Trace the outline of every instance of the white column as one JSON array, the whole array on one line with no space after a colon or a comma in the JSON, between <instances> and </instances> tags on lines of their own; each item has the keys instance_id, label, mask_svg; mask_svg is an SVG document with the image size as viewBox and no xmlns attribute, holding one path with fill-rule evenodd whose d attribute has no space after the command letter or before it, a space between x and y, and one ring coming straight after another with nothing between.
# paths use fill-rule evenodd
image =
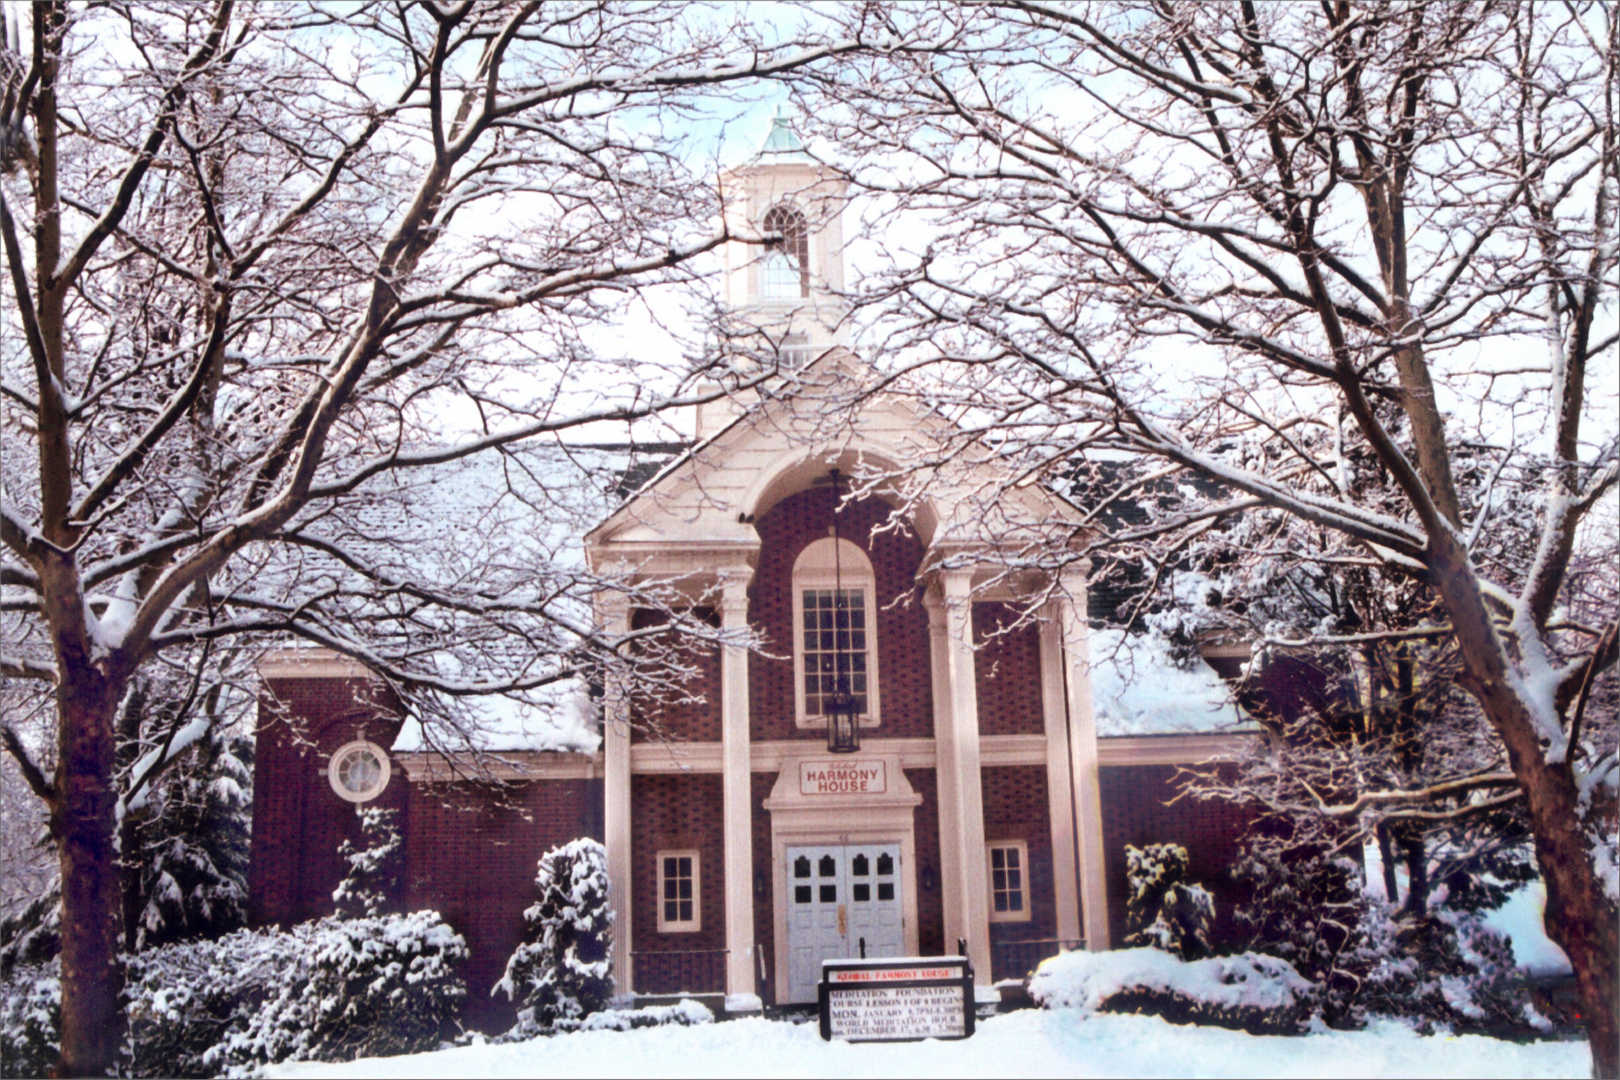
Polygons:
<instances>
[{"instance_id":1,"label":"white column","mask_svg":"<svg viewBox=\"0 0 1620 1080\"><path fill-rule=\"evenodd\" d=\"M955 838L960 836L960 793L955 763L957 755L948 660L947 623L943 599L935 589L929 589L923 600L929 622L934 730L936 742L936 794L939 824L940 852L939 878L942 889L944 944L947 952L953 950L957 939L969 936L964 922L961 900L963 894L961 850Z\"/></svg>"},{"instance_id":2,"label":"white column","mask_svg":"<svg viewBox=\"0 0 1620 1080\"><path fill-rule=\"evenodd\" d=\"M726 942L727 1011L750 1011L758 1009L752 885L752 826L748 678L748 651L745 644L728 642L722 649L721 694L723 830ZM747 632L747 588L753 571L746 566L721 570L722 629L740 637Z\"/></svg>"},{"instance_id":3,"label":"white column","mask_svg":"<svg viewBox=\"0 0 1620 1080\"><path fill-rule=\"evenodd\" d=\"M1065 657L1064 668L1070 714L1070 758L1075 787L1075 812L1078 828L1082 917L1087 950L1100 951L1110 948L1108 908L1100 800L1098 756L1089 667L1088 625L1086 611L1086 584L1084 572L1062 575L1063 596L1058 602L1060 627Z\"/></svg>"},{"instance_id":4,"label":"white column","mask_svg":"<svg viewBox=\"0 0 1620 1080\"><path fill-rule=\"evenodd\" d=\"M978 716L971 613L971 570L951 570L941 573L947 626L946 651L954 746L950 748L957 789L956 803L960 817L955 838L961 864L956 886L960 891L960 911L977 982L988 985L991 981L987 868L986 864Z\"/></svg>"},{"instance_id":5,"label":"white column","mask_svg":"<svg viewBox=\"0 0 1620 1080\"><path fill-rule=\"evenodd\" d=\"M630 720L626 678L622 672L609 669L604 686L604 842L607 854L610 900L615 916L611 961L616 995L633 992L632 943L632 886ZM615 595L597 600L598 616L604 632L612 639L626 634L630 626L630 610L625 597Z\"/></svg>"},{"instance_id":6,"label":"white column","mask_svg":"<svg viewBox=\"0 0 1620 1080\"><path fill-rule=\"evenodd\" d=\"M1039 627L1039 649L1044 727L1046 742L1046 774L1056 915L1056 935L1060 940L1073 941L1082 938L1076 854L1075 807L1071 777L1065 678L1058 610L1053 605L1045 612Z\"/></svg>"}]
</instances>

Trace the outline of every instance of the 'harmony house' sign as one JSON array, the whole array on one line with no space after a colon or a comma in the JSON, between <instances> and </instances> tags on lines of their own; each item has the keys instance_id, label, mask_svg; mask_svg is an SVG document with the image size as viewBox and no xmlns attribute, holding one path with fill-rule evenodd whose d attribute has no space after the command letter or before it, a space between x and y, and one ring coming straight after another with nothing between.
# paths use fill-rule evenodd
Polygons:
<instances>
[{"instance_id":1,"label":"'harmony house' sign","mask_svg":"<svg viewBox=\"0 0 1620 1080\"><path fill-rule=\"evenodd\" d=\"M875 959L824 959L818 992L822 1038L850 1041L892 1041L967 1038L975 1032L973 972L965 956L942 956Z\"/></svg>"}]
</instances>

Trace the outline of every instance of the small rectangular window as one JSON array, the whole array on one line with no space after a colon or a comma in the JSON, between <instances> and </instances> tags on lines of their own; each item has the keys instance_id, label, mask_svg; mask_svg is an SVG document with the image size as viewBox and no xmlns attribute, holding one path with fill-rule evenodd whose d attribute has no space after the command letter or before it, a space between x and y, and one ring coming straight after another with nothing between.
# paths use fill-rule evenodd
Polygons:
<instances>
[{"instance_id":1,"label":"small rectangular window","mask_svg":"<svg viewBox=\"0 0 1620 1080\"><path fill-rule=\"evenodd\" d=\"M680 851L658 851L657 856L657 897L658 911L657 928L659 932L693 932L701 929L700 893L699 884L699 855L695 850Z\"/></svg>"},{"instance_id":2,"label":"small rectangular window","mask_svg":"<svg viewBox=\"0 0 1620 1080\"><path fill-rule=\"evenodd\" d=\"M987 846L990 921L1026 921L1030 918L1027 844L1022 840L992 841Z\"/></svg>"}]
</instances>

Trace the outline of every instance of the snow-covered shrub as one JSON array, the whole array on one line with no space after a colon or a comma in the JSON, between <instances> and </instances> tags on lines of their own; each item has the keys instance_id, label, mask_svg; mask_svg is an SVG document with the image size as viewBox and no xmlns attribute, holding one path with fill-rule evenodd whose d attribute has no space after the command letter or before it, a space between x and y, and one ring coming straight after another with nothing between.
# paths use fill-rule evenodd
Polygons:
<instances>
[{"instance_id":1,"label":"snow-covered shrub","mask_svg":"<svg viewBox=\"0 0 1620 1080\"><path fill-rule=\"evenodd\" d=\"M602 1030L621 1031L660 1026L691 1026L713 1023L713 1012L701 1003L691 999L683 999L677 1003L631 1009L605 1009L587 1016L582 1020L559 1020L553 1030L566 1031L570 1030L593 1031Z\"/></svg>"},{"instance_id":2,"label":"snow-covered shrub","mask_svg":"<svg viewBox=\"0 0 1620 1080\"><path fill-rule=\"evenodd\" d=\"M256 1065L289 1060L348 1060L356 1057L413 1053L437 1047L453 1030L467 991L462 971L467 957L465 941L433 910L348 920L330 918L298 925L286 933L297 942L299 969L272 991L243 1027L230 1031L209 1055L210 1062L227 1071L251 1071Z\"/></svg>"},{"instance_id":3,"label":"snow-covered shrub","mask_svg":"<svg viewBox=\"0 0 1620 1080\"><path fill-rule=\"evenodd\" d=\"M43 965L57 956L60 948L60 889L53 887L32 900L20 910L0 922L0 979L8 979L16 967Z\"/></svg>"},{"instance_id":4,"label":"snow-covered shrub","mask_svg":"<svg viewBox=\"0 0 1620 1080\"><path fill-rule=\"evenodd\" d=\"M126 944L137 950L195 937L214 938L243 926L246 922L251 803L252 739L243 736L217 732L197 743L132 802L126 833L131 872L124 885L132 894L127 902L137 915L126 931Z\"/></svg>"},{"instance_id":5,"label":"snow-covered shrub","mask_svg":"<svg viewBox=\"0 0 1620 1080\"><path fill-rule=\"evenodd\" d=\"M1308 855L1282 863L1254 858L1240 859L1236 874L1251 889L1252 899L1236 912L1248 948L1283 957L1321 987L1323 1020L1335 1027L1361 1027L1370 1016L1392 1016L1427 1032L1441 1025L1454 1031L1521 1036L1543 1032L1548 1022L1534 1010L1506 939L1490 930L1477 910L1455 911L1444 905L1445 890L1436 891L1433 911L1419 915L1402 911L1365 889L1362 866L1344 856ZM1467 896L1471 905L1479 894L1478 889Z\"/></svg>"},{"instance_id":6,"label":"snow-covered shrub","mask_svg":"<svg viewBox=\"0 0 1620 1080\"><path fill-rule=\"evenodd\" d=\"M15 966L0 983L0 1076L44 1076L56 1063L60 1045L60 996L59 965L54 960L47 964Z\"/></svg>"},{"instance_id":7,"label":"snow-covered shrub","mask_svg":"<svg viewBox=\"0 0 1620 1080\"><path fill-rule=\"evenodd\" d=\"M1349 997L1346 1013L1352 1022L1371 1016L1396 1016L1426 1035L1441 1026L1459 1033L1480 1033L1506 1037L1527 1037L1546 1033L1552 1024L1533 1007L1523 975L1517 970L1509 940L1486 926L1478 913L1442 909L1423 917L1397 914L1381 901L1372 900L1346 959L1346 966L1362 972L1361 983Z\"/></svg>"},{"instance_id":8,"label":"snow-covered shrub","mask_svg":"<svg viewBox=\"0 0 1620 1080\"><path fill-rule=\"evenodd\" d=\"M1349 1014L1350 1004L1365 974L1354 961L1353 948L1368 902L1362 887L1361 869L1352 858L1299 848L1285 862L1244 850L1234 864L1233 875L1250 897L1234 910L1243 948L1288 960L1297 971L1322 987L1324 1018L1334 1027L1357 1023Z\"/></svg>"},{"instance_id":9,"label":"snow-covered shrub","mask_svg":"<svg viewBox=\"0 0 1620 1080\"><path fill-rule=\"evenodd\" d=\"M536 879L538 901L525 911L526 934L491 993L505 995L519 1010L518 1023L510 1034L519 1037L551 1030L563 1021L579 1021L605 1007L612 991L610 960L613 914L609 905L606 854L601 844L593 839L577 839L545 853L539 860Z\"/></svg>"},{"instance_id":10,"label":"snow-covered shrub","mask_svg":"<svg viewBox=\"0 0 1620 1080\"><path fill-rule=\"evenodd\" d=\"M1044 960L1030 981L1030 995L1045 1008L1070 1008L1091 1012L1134 1013L1160 1016L1173 1022L1209 1024L1259 1034L1298 1034L1306 1030L1319 1005L1316 987L1284 960L1254 953L1186 961L1151 946L1105 952L1072 951Z\"/></svg>"},{"instance_id":11,"label":"snow-covered shrub","mask_svg":"<svg viewBox=\"0 0 1620 1080\"><path fill-rule=\"evenodd\" d=\"M339 854L349 868L332 895L338 918L361 918L385 914L397 895L402 872L403 840L397 824L397 812L393 809L358 807L362 841L358 847L345 838L339 846Z\"/></svg>"},{"instance_id":12,"label":"snow-covered shrub","mask_svg":"<svg viewBox=\"0 0 1620 1080\"><path fill-rule=\"evenodd\" d=\"M1195 960L1212 953L1210 938L1214 916L1213 900L1207 889L1185 880L1189 859L1186 848L1178 844L1150 844L1143 848L1126 845L1128 888L1125 944L1132 946L1153 946L1187 960Z\"/></svg>"},{"instance_id":13,"label":"snow-covered shrub","mask_svg":"<svg viewBox=\"0 0 1620 1080\"><path fill-rule=\"evenodd\" d=\"M302 939L295 933L270 929L238 931L214 940L178 942L126 956L125 998L129 1025L128 1069L133 1076L208 1077L237 1062L223 1062L210 1052L215 1046L245 1029L265 1003L285 985L302 983L307 962Z\"/></svg>"}]
</instances>

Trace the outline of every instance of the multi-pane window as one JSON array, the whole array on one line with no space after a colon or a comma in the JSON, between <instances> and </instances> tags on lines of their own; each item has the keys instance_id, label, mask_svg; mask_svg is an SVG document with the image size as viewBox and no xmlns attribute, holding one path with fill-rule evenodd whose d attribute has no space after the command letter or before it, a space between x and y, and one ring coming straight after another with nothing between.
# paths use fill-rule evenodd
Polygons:
<instances>
[{"instance_id":1,"label":"multi-pane window","mask_svg":"<svg viewBox=\"0 0 1620 1080\"><path fill-rule=\"evenodd\" d=\"M1029 895L1027 846L1024 841L1000 841L987 844L990 898L990 921L1020 921L1029 919Z\"/></svg>"},{"instance_id":2,"label":"multi-pane window","mask_svg":"<svg viewBox=\"0 0 1620 1080\"><path fill-rule=\"evenodd\" d=\"M778 204L767 211L762 225L766 238L766 249L761 268L763 277L762 295L771 299L790 299L809 296L808 227L803 213L790 205Z\"/></svg>"},{"instance_id":3,"label":"multi-pane window","mask_svg":"<svg viewBox=\"0 0 1620 1080\"><path fill-rule=\"evenodd\" d=\"M808 544L794 564L792 576L797 723L803 727L823 727L835 697L849 694L862 727L877 727L880 702L878 685L875 594L873 568L865 552L851 540L826 537Z\"/></svg>"},{"instance_id":4,"label":"multi-pane window","mask_svg":"<svg viewBox=\"0 0 1620 1080\"><path fill-rule=\"evenodd\" d=\"M663 932L697 931L701 928L699 900L699 859L697 851L662 851L657 854L658 872L658 931Z\"/></svg>"},{"instance_id":5,"label":"multi-pane window","mask_svg":"<svg viewBox=\"0 0 1620 1080\"><path fill-rule=\"evenodd\" d=\"M868 712L867 619L863 591L858 589L806 589L801 592L801 621L805 714L809 716L824 716L832 700L842 694L851 695L857 715Z\"/></svg>"}]
</instances>

